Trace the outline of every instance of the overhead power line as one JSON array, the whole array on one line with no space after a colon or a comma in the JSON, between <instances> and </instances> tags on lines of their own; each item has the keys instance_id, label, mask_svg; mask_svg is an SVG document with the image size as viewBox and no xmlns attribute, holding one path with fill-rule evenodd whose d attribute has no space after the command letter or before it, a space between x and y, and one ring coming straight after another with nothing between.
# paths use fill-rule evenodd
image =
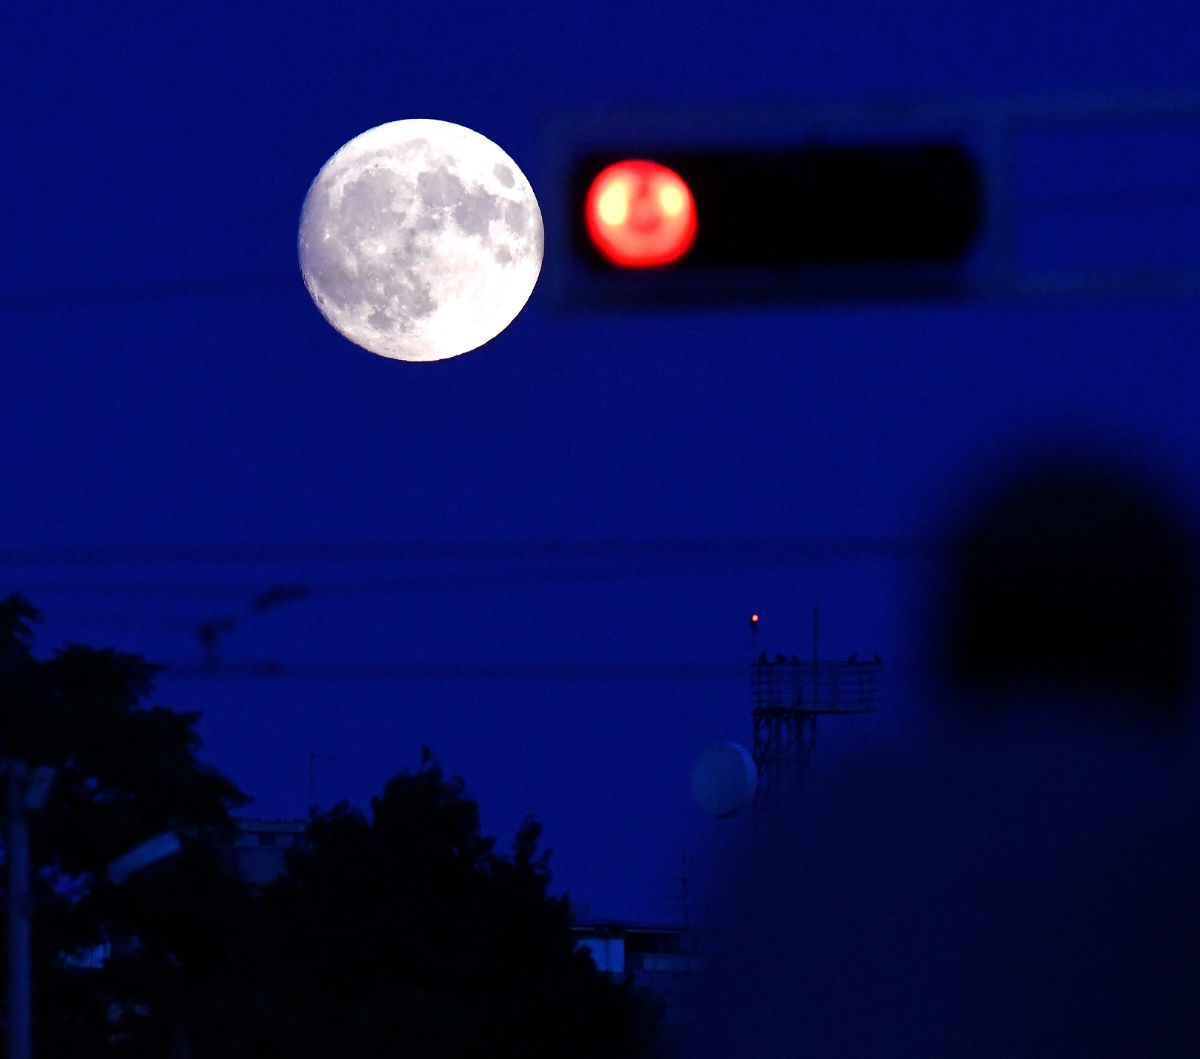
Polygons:
<instances>
[{"instance_id":1,"label":"overhead power line","mask_svg":"<svg viewBox=\"0 0 1200 1059\"><path fill-rule=\"evenodd\" d=\"M517 589L548 585L579 585L633 581L781 569L814 561L812 556L748 558L719 557L681 562L660 561L653 564L561 566L527 565L517 569L487 569L456 573L349 579L314 579L304 582L305 598L314 600L351 597L398 596L455 591ZM262 580L216 583L31 580L16 577L10 587L34 598L46 597L147 599L208 602L249 600L261 588Z\"/></svg>"},{"instance_id":2,"label":"overhead power line","mask_svg":"<svg viewBox=\"0 0 1200 1059\"><path fill-rule=\"evenodd\" d=\"M1018 204L1028 213L1043 215L1124 211L1135 212L1157 209L1193 208L1200 205L1200 187L1173 187L1169 188L1130 188L1095 191L1084 191L1061 195L1032 198Z\"/></svg>"},{"instance_id":3,"label":"overhead power line","mask_svg":"<svg viewBox=\"0 0 1200 1059\"><path fill-rule=\"evenodd\" d=\"M553 664L485 663L470 664L448 663L315 663L293 664L264 660L245 662L223 663L213 667L195 663L155 663L159 671L166 676L186 678L258 680L295 679L311 681L381 680L410 681L515 681L519 682L632 681L704 681L746 678L746 667L692 663L561 663Z\"/></svg>"},{"instance_id":4,"label":"overhead power line","mask_svg":"<svg viewBox=\"0 0 1200 1059\"><path fill-rule=\"evenodd\" d=\"M149 303L191 298L227 297L266 292L279 292L297 287L300 281L298 272L273 270L268 272L202 277L186 277L154 282L133 282L67 289L13 294L0 293L0 312L33 312L63 309L119 306L138 303Z\"/></svg>"},{"instance_id":5,"label":"overhead power line","mask_svg":"<svg viewBox=\"0 0 1200 1059\"><path fill-rule=\"evenodd\" d=\"M136 565L167 564L190 565L245 565L275 563L430 562L497 561L561 561L737 557L764 560L830 558L908 558L938 554L946 546L939 540L898 537L832 535L801 537L630 538L622 539L521 541L490 540L334 543L328 542L225 545L121 545L0 547L0 566Z\"/></svg>"}]
</instances>

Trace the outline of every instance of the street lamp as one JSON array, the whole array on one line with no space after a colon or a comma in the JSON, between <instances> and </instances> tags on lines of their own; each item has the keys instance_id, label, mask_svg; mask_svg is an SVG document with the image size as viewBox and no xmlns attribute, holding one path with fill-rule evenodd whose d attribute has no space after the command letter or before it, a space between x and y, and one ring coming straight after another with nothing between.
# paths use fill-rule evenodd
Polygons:
<instances>
[{"instance_id":1,"label":"street lamp","mask_svg":"<svg viewBox=\"0 0 1200 1059\"><path fill-rule=\"evenodd\" d=\"M7 776L8 939L8 1059L32 1059L31 932L32 906L28 813L43 808L57 770L51 766L41 766L31 769L24 761L10 760L3 766ZM112 862L107 869L108 880L118 885L135 873L179 851L181 844L177 834L166 832L145 841Z\"/></svg>"}]
</instances>

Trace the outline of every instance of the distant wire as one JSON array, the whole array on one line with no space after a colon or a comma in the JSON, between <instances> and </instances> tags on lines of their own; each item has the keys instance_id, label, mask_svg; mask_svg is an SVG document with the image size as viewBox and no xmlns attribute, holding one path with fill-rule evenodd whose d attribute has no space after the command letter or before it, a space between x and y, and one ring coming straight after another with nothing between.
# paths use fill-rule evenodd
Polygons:
<instances>
[{"instance_id":1,"label":"distant wire","mask_svg":"<svg viewBox=\"0 0 1200 1059\"><path fill-rule=\"evenodd\" d=\"M0 548L0 566L131 565L167 564L192 565L244 565L274 563L445 562L516 560L563 561L708 557L753 557L755 561L814 558L908 558L936 554L946 548L944 542L914 538L859 536L789 537L631 538L623 539L524 541L438 541L219 545L122 545Z\"/></svg>"},{"instance_id":2,"label":"distant wire","mask_svg":"<svg viewBox=\"0 0 1200 1059\"><path fill-rule=\"evenodd\" d=\"M130 599L147 600L167 599L212 602L235 600L241 601L251 596L260 583L252 582L214 584L209 582L95 581L30 580L18 577L8 580L7 591L17 591L35 600L48 596L60 597L109 599L119 596Z\"/></svg>"},{"instance_id":3,"label":"distant wire","mask_svg":"<svg viewBox=\"0 0 1200 1059\"><path fill-rule=\"evenodd\" d=\"M145 302L168 301L190 298L228 297L263 292L278 292L295 288L299 281L298 267L295 273L275 270L259 273L206 277L187 277L164 281L118 284L22 294L0 294L0 312L33 312L60 309L102 307Z\"/></svg>"},{"instance_id":4,"label":"distant wire","mask_svg":"<svg viewBox=\"0 0 1200 1059\"><path fill-rule=\"evenodd\" d=\"M265 661L224 663L214 667L198 663L154 663L159 672L166 676L196 679L296 679L314 681L380 680L385 681L472 681L563 682L592 681L704 681L745 678L748 667L691 663L648 663L614 664L592 663L529 664L389 663L373 664L343 663L318 663L290 664L265 659Z\"/></svg>"},{"instance_id":5,"label":"distant wire","mask_svg":"<svg viewBox=\"0 0 1200 1059\"><path fill-rule=\"evenodd\" d=\"M216 666L185 662L154 662L155 669L164 677L195 680L350 682L390 681L555 683L588 682L644 683L661 682L719 682L748 679L751 666L692 662L604 663L593 662L547 663L291 663L268 659L255 661L223 662ZM886 679L889 673L911 674L923 671L916 659L896 665L885 664L879 677Z\"/></svg>"},{"instance_id":6,"label":"distant wire","mask_svg":"<svg viewBox=\"0 0 1200 1059\"><path fill-rule=\"evenodd\" d=\"M221 644L236 628L283 605L337 596L376 594L408 595L454 589L506 589L537 584L607 583L631 578L690 577L808 563L815 558L912 557L937 551L936 544L911 539L845 538L716 538L519 542L430 542L405 545L281 545L189 548L137 546L0 551L0 563L147 563L162 562L243 563L247 558L357 562L365 557L435 561L525 560L521 567L320 582L292 579L286 582L229 585L139 582L32 582L16 577L13 588L33 593L93 596L188 597L227 602L220 613L195 618L54 610L50 616L57 622L103 627L189 633L197 639L203 660L197 665L172 667L175 672L197 676L230 675L272 677L287 674L316 679L380 678L398 675L448 680L447 667L285 668L275 661L228 669L221 660ZM577 674L608 672L589 667L569 666L544 673L543 679L583 679ZM508 670L452 670L466 680ZM580 556L607 556L609 562L577 564ZM653 671L660 677L684 672L677 668ZM530 565L535 558L551 565Z\"/></svg>"},{"instance_id":7,"label":"distant wire","mask_svg":"<svg viewBox=\"0 0 1200 1059\"><path fill-rule=\"evenodd\" d=\"M1119 189L1107 191L1087 192L1038 198L1019 199L1014 203L1018 210L1041 214L1127 210L1140 210L1186 206L1200 206L1200 188L1172 188L1168 189Z\"/></svg>"},{"instance_id":8,"label":"distant wire","mask_svg":"<svg viewBox=\"0 0 1200 1059\"><path fill-rule=\"evenodd\" d=\"M64 611L55 608L45 616L62 625L134 631L186 633L195 635L200 622L194 618L175 615L146 614L142 615L112 612Z\"/></svg>"},{"instance_id":9,"label":"distant wire","mask_svg":"<svg viewBox=\"0 0 1200 1059\"><path fill-rule=\"evenodd\" d=\"M97 627L190 632L198 638L211 665L221 640L247 620L268 613L281 603L369 596L403 596L450 591L509 590L549 585L609 584L642 579L710 576L810 564L823 559L912 558L938 550L929 542L850 538L840 540L746 539L568 542L522 544L417 545L417 553L427 558L445 559L465 551L467 563L485 556L506 560L514 553L525 557L521 567L337 580L292 579L262 587L266 578L226 584L135 581L63 582L13 578L9 588L39 601L46 596L64 597L187 600L224 604L221 613L192 618L175 615L155 616L52 610L54 620ZM241 561L245 552L202 549L201 562ZM119 564L130 554L146 555L141 548L101 552L100 560ZM610 551L608 563L578 563L573 556ZM53 557L86 563L95 552L70 550ZM136 562L167 562L171 549L158 549ZM356 561L366 549L353 545L343 561ZM390 558L403 546L380 546L375 549ZM332 546L321 546L319 562L330 562ZM301 550L285 548L290 562L295 562ZM47 563L50 552L38 550L37 562ZM183 553L185 562L197 557L190 549ZM0 555L0 563L12 560L12 552ZM543 553L540 566L533 563L535 552Z\"/></svg>"},{"instance_id":10,"label":"distant wire","mask_svg":"<svg viewBox=\"0 0 1200 1059\"><path fill-rule=\"evenodd\" d=\"M768 569L775 570L813 563L814 557L781 555L760 557L715 556L709 559L680 562L662 560L653 564L617 565L526 566L515 569L476 570L459 573L395 576L339 580L314 579L304 582L306 598L321 599L344 597L411 595L463 590L511 589L539 585L564 585L625 582L646 579L692 577ZM210 583L90 581L33 581L17 578L12 583L12 587L32 597L117 598L190 600L211 602L249 599L261 585L261 581L217 584Z\"/></svg>"}]
</instances>

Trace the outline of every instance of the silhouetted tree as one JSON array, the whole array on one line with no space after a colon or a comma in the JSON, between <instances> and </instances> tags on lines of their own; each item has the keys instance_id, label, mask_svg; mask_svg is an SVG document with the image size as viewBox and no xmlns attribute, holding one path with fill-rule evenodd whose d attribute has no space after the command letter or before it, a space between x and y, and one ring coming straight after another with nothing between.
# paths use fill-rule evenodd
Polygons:
<instances>
[{"instance_id":1,"label":"silhouetted tree","mask_svg":"<svg viewBox=\"0 0 1200 1059\"><path fill-rule=\"evenodd\" d=\"M548 896L548 854L538 852L539 826L530 819L518 832L511 857L495 853L493 840L480 835L477 803L426 754L421 768L397 774L371 803L370 817L344 804L311 819L304 848L290 853L287 874L264 890L258 930L235 989L245 1007L243 1031L224 1040L196 1038L196 1055L248 1056L269 1054L344 1059L519 1055L525 1057L629 1056L646 1052L656 1019L649 1002L626 983L611 982L574 943L568 899Z\"/></svg>"},{"instance_id":2,"label":"silhouetted tree","mask_svg":"<svg viewBox=\"0 0 1200 1059\"><path fill-rule=\"evenodd\" d=\"M232 873L222 868L208 838L229 823L228 811L247 799L230 781L196 759L198 714L142 705L151 688L154 668L138 656L71 644L42 659L33 654L33 629L40 615L24 597L13 595L0 604L0 759L56 768L48 803L31 818L31 847L34 870L33 954L36 1051L42 1056L118 1055L165 1056L170 1037L203 1013L212 985L223 981L236 951L236 923L248 913L248 895ZM118 887L106 880L108 863L149 837L170 829L183 839L182 852ZM107 959L83 966L101 945L108 945Z\"/></svg>"},{"instance_id":3,"label":"silhouetted tree","mask_svg":"<svg viewBox=\"0 0 1200 1059\"><path fill-rule=\"evenodd\" d=\"M274 884L253 893L217 855L211 839L231 825L229 811L248 800L231 782L196 759L198 713L145 705L155 668L137 656L71 644L42 659L33 653L33 630L40 616L26 599L14 595L0 604L0 760L53 766L57 771L48 804L31 816L31 850L35 867L34 952L35 1046L40 1057L110 1056L125 1059L225 1059L489 1056L633 1056L647 1051L655 1030L656 1008L626 982L612 982L573 943L569 902L549 896L548 854L538 852L539 826L528 820L505 857L480 833L478 807L426 752L419 770L399 773L372 802L370 817L343 804L311 819L304 846L290 855L287 873ZM147 837L171 829L183 839L183 851L116 886L106 879L108 864Z\"/></svg>"}]
</instances>

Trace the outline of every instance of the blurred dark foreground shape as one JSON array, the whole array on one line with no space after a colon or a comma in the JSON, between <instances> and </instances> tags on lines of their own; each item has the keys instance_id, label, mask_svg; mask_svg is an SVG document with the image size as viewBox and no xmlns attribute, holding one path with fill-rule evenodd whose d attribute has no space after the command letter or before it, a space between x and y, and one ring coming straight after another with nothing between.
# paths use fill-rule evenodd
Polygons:
<instances>
[{"instance_id":1,"label":"blurred dark foreground shape","mask_svg":"<svg viewBox=\"0 0 1200 1059\"><path fill-rule=\"evenodd\" d=\"M969 700L1037 688L1052 692L1115 697L1128 703L1127 717L1169 723L1182 718L1192 677L1190 643L1195 582L1191 545L1176 502L1144 472L1094 457L1063 453L1044 456L988 485L955 527L953 555L944 592L942 637L947 673L958 697Z\"/></svg>"},{"instance_id":2,"label":"blurred dark foreground shape","mask_svg":"<svg viewBox=\"0 0 1200 1059\"><path fill-rule=\"evenodd\" d=\"M687 1055L778 1057L1167 1057L1200 1055L1200 894L1200 815L1190 694L1193 578L1187 534L1170 495L1105 463L1058 455L995 479L964 508L941 592L933 653L945 663L924 694L890 704L910 716L898 742L863 750L807 784L803 799L760 830L751 852L730 863L715 971L698 996Z\"/></svg>"}]
</instances>

